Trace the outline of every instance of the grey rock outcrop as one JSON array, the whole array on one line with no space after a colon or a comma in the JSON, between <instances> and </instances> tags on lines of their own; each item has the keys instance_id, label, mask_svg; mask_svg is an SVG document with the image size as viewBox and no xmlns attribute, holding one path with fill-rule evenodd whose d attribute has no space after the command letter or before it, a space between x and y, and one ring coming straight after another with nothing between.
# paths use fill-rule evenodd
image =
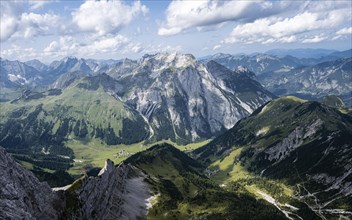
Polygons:
<instances>
[{"instance_id":1,"label":"grey rock outcrop","mask_svg":"<svg viewBox=\"0 0 352 220\"><path fill-rule=\"evenodd\" d=\"M144 182L145 176L143 173L136 168L128 164L122 164L117 167L115 167L112 161L107 160L103 169L102 169L97 177L86 177L80 180L81 181L78 186L74 184L70 187L75 188L74 193L77 196L78 208L73 214L72 219L134 219L146 217L148 207L147 200L151 195L148 185ZM73 189L68 188L69 191Z\"/></svg>"},{"instance_id":2,"label":"grey rock outcrop","mask_svg":"<svg viewBox=\"0 0 352 220\"><path fill-rule=\"evenodd\" d=\"M4 149L0 147L0 219L12 220L23 219L27 220L44 219L109 219L142 219L146 217L148 209L151 207L149 201L151 194L149 185L144 181L147 176L134 166L127 164L121 164L116 168L111 160L107 160L104 168L102 169L97 177L83 177L68 187L56 188L57 192L53 191L46 182L41 182L35 177L33 173L23 167L14 160Z\"/></svg>"},{"instance_id":3,"label":"grey rock outcrop","mask_svg":"<svg viewBox=\"0 0 352 220\"><path fill-rule=\"evenodd\" d=\"M61 214L58 210L62 210L62 201L56 193L52 191L48 184L45 182L41 182L29 171L16 162L4 149L0 147L0 219L9 219L13 220L20 219L59 219Z\"/></svg>"}]
</instances>

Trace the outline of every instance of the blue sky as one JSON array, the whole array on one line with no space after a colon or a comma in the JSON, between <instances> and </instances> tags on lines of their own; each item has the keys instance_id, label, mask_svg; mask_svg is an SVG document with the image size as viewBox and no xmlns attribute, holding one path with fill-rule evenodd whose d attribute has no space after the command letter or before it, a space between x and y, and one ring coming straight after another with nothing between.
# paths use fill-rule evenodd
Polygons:
<instances>
[{"instance_id":1,"label":"blue sky","mask_svg":"<svg viewBox=\"0 0 352 220\"><path fill-rule=\"evenodd\" d=\"M147 53L153 53L165 51L179 51L185 53L191 53L198 57L221 52L230 54L261 52L276 48L322 48L342 50L350 49L352 45L352 6L350 1L213 1L200 0L194 1L189 0L185 1L103 1L31 0L27 1L1 1L1 57L12 60L16 59L23 60L37 59L47 62L69 56L102 59L138 58Z\"/></svg>"}]
</instances>

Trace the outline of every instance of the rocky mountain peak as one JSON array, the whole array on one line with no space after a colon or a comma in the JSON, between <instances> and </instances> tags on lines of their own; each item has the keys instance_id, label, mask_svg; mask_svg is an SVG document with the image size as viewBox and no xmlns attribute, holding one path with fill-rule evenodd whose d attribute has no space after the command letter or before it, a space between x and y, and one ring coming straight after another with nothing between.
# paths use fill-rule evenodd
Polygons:
<instances>
[{"instance_id":1,"label":"rocky mountain peak","mask_svg":"<svg viewBox=\"0 0 352 220\"><path fill-rule=\"evenodd\" d=\"M112 161L109 159L105 161L105 165L104 166L100 171L98 175L99 176L103 175L104 173L108 173L112 171L113 169L114 171L114 166L115 168L113 161Z\"/></svg>"},{"instance_id":2,"label":"rocky mountain peak","mask_svg":"<svg viewBox=\"0 0 352 220\"><path fill-rule=\"evenodd\" d=\"M36 59L31 60L27 61L24 63L27 64L27 65L32 67L39 71L46 71L48 67L43 63L40 61Z\"/></svg>"},{"instance_id":3,"label":"rocky mountain peak","mask_svg":"<svg viewBox=\"0 0 352 220\"><path fill-rule=\"evenodd\" d=\"M251 71L246 67L241 65L239 66L238 66L236 70L239 72L246 72Z\"/></svg>"},{"instance_id":4,"label":"rocky mountain peak","mask_svg":"<svg viewBox=\"0 0 352 220\"><path fill-rule=\"evenodd\" d=\"M190 54L184 54L177 52L170 53L166 52L162 53L158 53L153 55L147 55L142 58L140 62L143 65L149 66L153 69L158 69L170 67L180 68L195 64L196 60L194 56Z\"/></svg>"},{"instance_id":5,"label":"rocky mountain peak","mask_svg":"<svg viewBox=\"0 0 352 220\"><path fill-rule=\"evenodd\" d=\"M78 58L77 58L73 56L68 56L62 59L63 62L78 61Z\"/></svg>"},{"instance_id":6,"label":"rocky mountain peak","mask_svg":"<svg viewBox=\"0 0 352 220\"><path fill-rule=\"evenodd\" d=\"M217 78L222 78L227 77L233 75L234 75L234 71L233 71L218 63L215 61L211 60L205 64L206 67L209 72L211 72L211 74Z\"/></svg>"},{"instance_id":7,"label":"rocky mountain peak","mask_svg":"<svg viewBox=\"0 0 352 220\"><path fill-rule=\"evenodd\" d=\"M125 60L124 58L120 64L119 62L120 67L124 70L127 69L131 69L136 67L137 65L137 61L131 59L125 58Z\"/></svg>"},{"instance_id":8,"label":"rocky mountain peak","mask_svg":"<svg viewBox=\"0 0 352 220\"><path fill-rule=\"evenodd\" d=\"M220 53L216 53L218 54L215 54L211 57L214 58L221 59L230 58L233 56L230 54Z\"/></svg>"},{"instance_id":9,"label":"rocky mountain peak","mask_svg":"<svg viewBox=\"0 0 352 220\"><path fill-rule=\"evenodd\" d=\"M55 70L57 68L61 67L61 69L67 66L74 66L78 61L78 59L77 58L72 56L67 56L69 57L66 57L58 61L59 60L54 61L50 64L50 68L51 70Z\"/></svg>"},{"instance_id":10,"label":"rocky mountain peak","mask_svg":"<svg viewBox=\"0 0 352 220\"><path fill-rule=\"evenodd\" d=\"M238 73L243 74L251 78L251 79L255 79L256 77L255 73L249 70L250 69L245 66L240 65L240 66L237 67L234 71Z\"/></svg>"},{"instance_id":11,"label":"rocky mountain peak","mask_svg":"<svg viewBox=\"0 0 352 220\"><path fill-rule=\"evenodd\" d=\"M74 219L132 219L145 218L148 209L148 205L146 202L151 196L149 186L144 180L147 177L141 171L132 165L123 163L116 167L111 160L107 160L104 167L100 172L98 177L85 177L78 180L72 184L69 188L65 189L66 193L76 198L75 202L77 202L73 211Z\"/></svg>"},{"instance_id":12,"label":"rocky mountain peak","mask_svg":"<svg viewBox=\"0 0 352 220\"><path fill-rule=\"evenodd\" d=\"M121 61L126 64L132 63L135 63L135 61L131 59L127 58L126 58Z\"/></svg>"},{"instance_id":13,"label":"rocky mountain peak","mask_svg":"<svg viewBox=\"0 0 352 220\"><path fill-rule=\"evenodd\" d=\"M257 61L258 62L266 60L275 60L279 59L277 57L265 54L257 54L255 57Z\"/></svg>"}]
</instances>

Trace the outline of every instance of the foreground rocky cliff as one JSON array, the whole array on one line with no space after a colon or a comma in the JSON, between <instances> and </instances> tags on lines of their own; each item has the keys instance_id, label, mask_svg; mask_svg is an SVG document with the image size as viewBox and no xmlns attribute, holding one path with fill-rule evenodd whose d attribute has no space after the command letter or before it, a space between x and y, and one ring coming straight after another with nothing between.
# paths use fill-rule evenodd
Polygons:
<instances>
[{"instance_id":1,"label":"foreground rocky cliff","mask_svg":"<svg viewBox=\"0 0 352 220\"><path fill-rule=\"evenodd\" d=\"M104 168L102 169L97 177L83 177L72 184L65 192L67 199L67 216L76 219L131 219L146 218L147 210L149 206L148 199L151 197L149 188L146 182L144 182L145 176L137 169L130 165L122 164L117 167L115 167L112 161L107 160Z\"/></svg>"},{"instance_id":2,"label":"foreground rocky cliff","mask_svg":"<svg viewBox=\"0 0 352 220\"><path fill-rule=\"evenodd\" d=\"M152 147L129 158L126 162L116 166L108 159L105 166L97 176L84 176L67 187L57 188L52 191L46 183L41 183L28 171L13 160L4 150L0 151L1 161L0 194L0 219L98 219L187 219L225 219L235 216L239 219L261 219L266 218L285 219L282 213L273 206L262 200L256 200L253 196L233 191L227 191L212 182L202 174L203 167L185 154L170 145L165 144Z\"/></svg>"},{"instance_id":3,"label":"foreground rocky cliff","mask_svg":"<svg viewBox=\"0 0 352 220\"><path fill-rule=\"evenodd\" d=\"M41 182L29 171L16 162L3 148L0 148L0 219L88 219L129 219L146 218L148 208L151 207L149 200L151 196L149 187L145 181L146 175L131 165L122 164L116 168L111 160L107 160L106 164L97 177L91 177L85 176L79 179L69 186L52 190L46 182Z\"/></svg>"},{"instance_id":4,"label":"foreground rocky cliff","mask_svg":"<svg viewBox=\"0 0 352 220\"><path fill-rule=\"evenodd\" d=\"M33 173L25 169L12 158L4 149L0 147L0 219L59 219L62 214L61 210L63 210L63 199L59 197L59 195L52 191L48 184L46 182L42 183L35 177Z\"/></svg>"}]
</instances>

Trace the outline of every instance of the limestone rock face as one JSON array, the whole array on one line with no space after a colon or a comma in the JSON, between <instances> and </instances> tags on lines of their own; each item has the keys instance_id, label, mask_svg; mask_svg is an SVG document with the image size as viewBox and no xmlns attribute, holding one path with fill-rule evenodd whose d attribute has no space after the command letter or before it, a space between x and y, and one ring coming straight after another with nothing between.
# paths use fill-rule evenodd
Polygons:
<instances>
[{"instance_id":1,"label":"limestone rock face","mask_svg":"<svg viewBox=\"0 0 352 220\"><path fill-rule=\"evenodd\" d=\"M78 199L78 208L72 217L74 219L132 219L143 218L146 216L148 207L147 201L150 196L150 191L148 185L144 181L145 175L136 168L128 164L122 164L117 167L115 167L112 161L107 160L103 169L102 169L97 177L87 177L82 179L82 184L74 191Z\"/></svg>"},{"instance_id":2,"label":"limestone rock face","mask_svg":"<svg viewBox=\"0 0 352 220\"><path fill-rule=\"evenodd\" d=\"M35 177L33 173L23 167L19 164L2 148L0 148L0 219L27 219L41 219L45 220L68 219L141 219L145 218L150 207L149 201L151 194L149 185L143 180L148 177L137 168L129 164L121 164L116 168L111 160L107 160L104 168L102 169L97 177L85 177L77 181L70 186L57 189L53 191L46 182L41 182Z\"/></svg>"},{"instance_id":3,"label":"limestone rock face","mask_svg":"<svg viewBox=\"0 0 352 220\"><path fill-rule=\"evenodd\" d=\"M15 161L4 149L0 147L0 219L59 219L61 214L59 210L62 210L63 202L60 198L59 195L52 191L48 184L45 182L40 182L34 175L34 174L27 170Z\"/></svg>"},{"instance_id":4,"label":"limestone rock face","mask_svg":"<svg viewBox=\"0 0 352 220\"><path fill-rule=\"evenodd\" d=\"M240 119L251 114L256 109L274 97L271 93L266 90L257 82L250 77L253 73L243 70L233 71L213 61L203 64L199 62L190 54L168 53L159 53L159 54L144 56L133 71L128 71L124 74L108 73L124 86L124 92L120 94L121 99L143 115L149 124L152 131L151 133L155 140L167 139L184 144L211 138L220 134L230 128Z\"/></svg>"}]
</instances>

